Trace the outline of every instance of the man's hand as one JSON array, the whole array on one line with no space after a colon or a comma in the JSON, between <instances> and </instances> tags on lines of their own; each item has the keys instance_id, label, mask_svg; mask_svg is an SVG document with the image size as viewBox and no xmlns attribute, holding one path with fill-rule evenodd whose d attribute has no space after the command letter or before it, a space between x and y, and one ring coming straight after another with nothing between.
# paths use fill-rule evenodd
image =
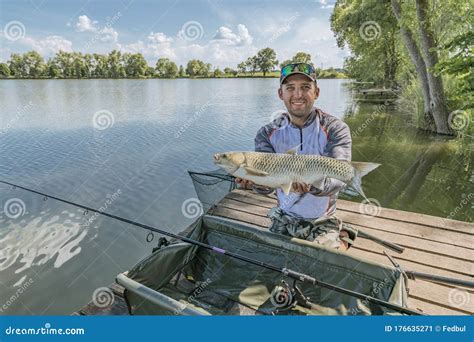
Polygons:
<instances>
[{"instance_id":1,"label":"man's hand","mask_svg":"<svg viewBox=\"0 0 474 342\"><path fill-rule=\"evenodd\" d=\"M243 179L241 178L236 177L235 180L235 181L239 186L239 188L244 189L252 189L254 185L254 183L252 181Z\"/></svg>"},{"instance_id":2,"label":"man's hand","mask_svg":"<svg viewBox=\"0 0 474 342\"><path fill-rule=\"evenodd\" d=\"M294 192L301 193L305 193L309 192L311 188L311 184L299 183L293 183L292 186Z\"/></svg>"}]
</instances>

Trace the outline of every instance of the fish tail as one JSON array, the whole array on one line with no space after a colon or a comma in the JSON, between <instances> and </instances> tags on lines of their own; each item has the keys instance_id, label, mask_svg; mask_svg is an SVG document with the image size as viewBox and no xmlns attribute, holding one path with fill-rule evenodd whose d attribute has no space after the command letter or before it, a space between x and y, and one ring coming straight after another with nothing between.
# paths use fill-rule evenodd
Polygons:
<instances>
[{"instance_id":1,"label":"fish tail","mask_svg":"<svg viewBox=\"0 0 474 342\"><path fill-rule=\"evenodd\" d=\"M364 162L351 162L352 167L353 165L354 171L354 176L349 184L349 185L361 195L365 198L364 199L368 201L368 200L363 191L362 186L362 177L363 177L381 165L381 164L376 163Z\"/></svg>"}]
</instances>

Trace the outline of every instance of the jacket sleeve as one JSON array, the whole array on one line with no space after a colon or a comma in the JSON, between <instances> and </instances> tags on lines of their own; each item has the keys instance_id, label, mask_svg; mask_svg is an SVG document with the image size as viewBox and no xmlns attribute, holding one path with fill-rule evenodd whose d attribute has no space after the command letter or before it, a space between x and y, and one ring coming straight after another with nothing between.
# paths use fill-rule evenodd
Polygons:
<instances>
[{"instance_id":1,"label":"jacket sleeve","mask_svg":"<svg viewBox=\"0 0 474 342\"><path fill-rule=\"evenodd\" d=\"M328 126L328 133L329 139L325 151L326 156L340 160L351 161L351 153L352 143L349 126L341 120L335 120ZM339 180L331 178L326 178L324 186L324 189L318 189L312 186L310 193L317 196L329 196L336 193L346 186L346 184Z\"/></svg>"},{"instance_id":2,"label":"jacket sleeve","mask_svg":"<svg viewBox=\"0 0 474 342\"><path fill-rule=\"evenodd\" d=\"M270 141L270 130L265 126L263 126L257 133L254 141L255 145L255 150L256 152L260 152L275 153L275 151Z\"/></svg>"}]
</instances>

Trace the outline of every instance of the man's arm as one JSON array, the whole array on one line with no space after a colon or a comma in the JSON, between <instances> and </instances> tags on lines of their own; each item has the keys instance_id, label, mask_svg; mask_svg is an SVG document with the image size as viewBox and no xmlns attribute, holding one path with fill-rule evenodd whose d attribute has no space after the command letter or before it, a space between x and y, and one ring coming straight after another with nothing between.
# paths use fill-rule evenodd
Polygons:
<instances>
[{"instance_id":1,"label":"man's arm","mask_svg":"<svg viewBox=\"0 0 474 342\"><path fill-rule=\"evenodd\" d=\"M263 126L263 127L259 129L254 140L255 146L255 150L256 152L260 152L275 153L275 151L270 141L270 134L269 129L267 126Z\"/></svg>"},{"instance_id":2,"label":"man's arm","mask_svg":"<svg viewBox=\"0 0 474 342\"><path fill-rule=\"evenodd\" d=\"M326 156L337 159L351 161L351 154L352 142L349 128L347 124L340 120L334 120L329 126L328 132L329 140L326 147ZM331 178L326 178L323 189L318 189L313 186L311 188L310 193L317 196L329 196L334 194L346 186L346 184L339 180Z\"/></svg>"}]
</instances>

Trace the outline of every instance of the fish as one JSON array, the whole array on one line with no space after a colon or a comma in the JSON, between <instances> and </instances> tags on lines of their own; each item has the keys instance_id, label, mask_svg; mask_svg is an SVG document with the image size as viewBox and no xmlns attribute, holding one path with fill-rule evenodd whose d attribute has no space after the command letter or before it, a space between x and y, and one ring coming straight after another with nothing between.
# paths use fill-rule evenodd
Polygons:
<instances>
[{"instance_id":1,"label":"fish","mask_svg":"<svg viewBox=\"0 0 474 342\"><path fill-rule=\"evenodd\" d=\"M303 154L297 154L294 148L286 153L273 153L242 151L234 151L214 154L214 163L218 166L234 176L251 181L256 184L273 188L281 188L287 196L290 192L293 183L301 183L310 184L319 189L324 189L324 186L326 178L332 178L340 180L356 191L368 201L362 188L362 178L382 164L367 162L357 162L341 160L324 156Z\"/></svg>"}]
</instances>

